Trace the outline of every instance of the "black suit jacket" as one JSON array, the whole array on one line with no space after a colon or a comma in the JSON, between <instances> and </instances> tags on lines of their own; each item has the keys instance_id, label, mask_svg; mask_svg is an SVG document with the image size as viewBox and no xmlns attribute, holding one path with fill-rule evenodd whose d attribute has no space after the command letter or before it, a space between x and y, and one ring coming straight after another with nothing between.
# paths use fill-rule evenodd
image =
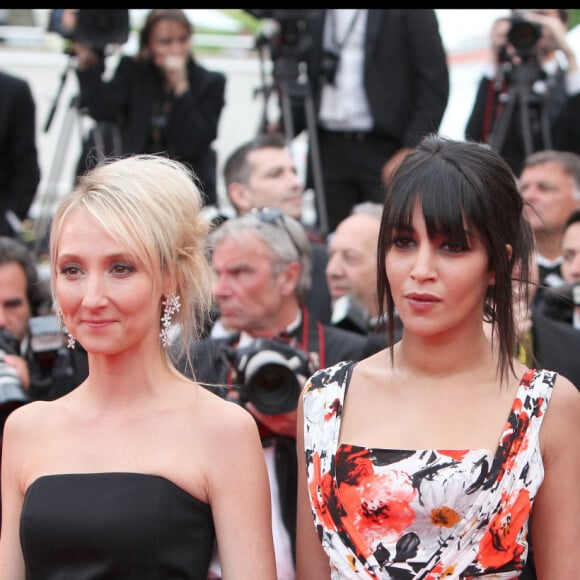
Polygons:
<instances>
[{"instance_id":1,"label":"black suit jacket","mask_svg":"<svg viewBox=\"0 0 580 580\"><path fill-rule=\"evenodd\" d=\"M533 351L536 359L536 367L543 368L555 371L572 381L580 391L580 330L565 322L553 319L540 312L537 307L533 309L532 316Z\"/></svg>"},{"instance_id":2,"label":"black suit jacket","mask_svg":"<svg viewBox=\"0 0 580 580\"><path fill-rule=\"evenodd\" d=\"M81 92L81 104L94 120L115 122L119 124L123 149L122 154L159 153L149 150L154 118L161 119L160 106L165 97L163 90L164 82L161 74L152 62L141 62L126 56L121 59L112 79L108 83L102 79L102 66L77 71ZM191 59L188 64L189 90L181 96L173 99L170 111L166 119L166 152L168 156L188 164L194 169L200 179L210 203L216 203L216 165L217 157L212 145L217 136L219 120L225 103L225 87L226 79L223 74L206 69Z\"/></svg>"},{"instance_id":3,"label":"black suit jacket","mask_svg":"<svg viewBox=\"0 0 580 580\"><path fill-rule=\"evenodd\" d=\"M435 11L431 9L369 9L367 18L364 66L364 84L371 112L375 122L373 131L399 143L399 147L414 147L425 133L437 131L444 115L449 96L449 73L445 51L440 34ZM323 53L322 40L326 10L320 10L320 16L308 20L309 38L305 38L302 49L308 66L308 72L317 111L320 103L320 64ZM302 120L301 130L305 127L303 115L297 114Z\"/></svg>"},{"instance_id":4,"label":"black suit jacket","mask_svg":"<svg viewBox=\"0 0 580 580\"><path fill-rule=\"evenodd\" d=\"M21 221L25 219L35 196L40 179L40 169L37 156L35 120L36 108L32 93L28 83L24 80L0 71L0 235L15 236L15 232L4 216L7 210L12 210Z\"/></svg>"}]
</instances>

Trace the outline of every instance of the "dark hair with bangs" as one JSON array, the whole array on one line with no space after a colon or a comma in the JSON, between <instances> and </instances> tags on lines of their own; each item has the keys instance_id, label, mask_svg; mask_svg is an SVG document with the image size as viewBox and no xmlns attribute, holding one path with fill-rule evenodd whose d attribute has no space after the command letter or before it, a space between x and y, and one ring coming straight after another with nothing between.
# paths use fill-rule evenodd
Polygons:
<instances>
[{"instance_id":1,"label":"dark hair with bangs","mask_svg":"<svg viewBox=\"0 0 580 580\"><path fill-rule=\"evenodd\" d=\"M469 238L479 238L487 251L489 270L495 270L495 284L488 288L483 310L484 320L492 323L494 341L497 335L499 356L498 371L503 381L509 370L513 370L513 356L516 339L514 318L512 278L514 267L518 266L521 291L527 295L528 287L529 262L534 246L532 230L523 214L524 202L518 190L515 176L501 156L486 145L467 141L457 141L430 134L424 138L412 153L407 156L394 175L393 180L385 196L377 251L377 285L380 314L388 316L388 336L390 345L394 344L394 304L386 273L386 255L392 245L394 229L409 228L416 203L420 203L429 238L439 235L452 239L468 248L473 246ZM506 243L512 246L511 257L506 250ZM393 362L394 352L391 345L391 355Z\"/></svg>"}]
</instances>

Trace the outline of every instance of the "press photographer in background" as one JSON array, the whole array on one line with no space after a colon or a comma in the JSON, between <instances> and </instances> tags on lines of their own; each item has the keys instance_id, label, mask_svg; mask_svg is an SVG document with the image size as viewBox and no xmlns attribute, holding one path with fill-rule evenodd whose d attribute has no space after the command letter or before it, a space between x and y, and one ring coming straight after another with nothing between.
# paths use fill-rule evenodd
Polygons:
<instances>
[{"instance_id":1,"label":"press photographer in background","mask_svg":"<svg viewBox=\"0 0 580 580\"><path fill-rule=\"evenodd\" d=\"M57 398L73 389L85 378L88 371L86 354L82 348L71 350L67 349L64 335L51 308L52 301L48 284L40 280L34 256L23 243L8 237L0 237L0 350L3 356L0 362L0 439L6 417L15 408L32 400L51 400Z\"/></svg>"},{"instance_id":2,"label":"press photographer in background","mask_svg":"<svg viewBox=\"0 0 580 580\"><path fill-rule=\"evenodd\" d=\"M294 580L294 567L296 520L297 463L296 450L296 409L299 393L307 377L314 370L344 359L359 360L363 355L368 340L362 335L321 324L303 304L311 282L311 245L302 224L274 208L253 209L242 216L230 218L213 231L211 241L214 278L213 292L224 326L234 332L222 338L207 338L197 343L191 353L196 380L222 396L240 403L253 414L260 428L263 447L271 482L273 531L279 580ZM210 569L214 578L220 578L219 560L215 558ZM187 372L184 358L177 367Z\"/></svg>"},{"instance_id":3,"label":"press photographer in background","mask_svg":"<svg viewBox=\"0 0 580 580\"><path fill-rule=\"evenodd\" d=\"M565 225L561 242L562 260L560 267L560 271L564 284L556 288L545 290L543 300L543 310L546 316L571 324L576 330L580 331L580 209L572 212Z\"/></svg>"},{"instance_id":4,"label":"press photographer in background","mask_svg":"<svg viewBox=\"0 0 580 580\"><path fill-rule=\"evenodd\" d=\"M465 130L465 138L492 144L509 164L516 175L520 174L524 158L532 152L545 149L553 149L580 153L580 72L575 54L567 39L569 9L534 9L526 10L514 9L510 16L500 17L494 22L490 31L490 44L492 60L480 80L473 106ZM520 101L528 102L529 119L525 121L521 115ZM531 137L530 150L526 150L525 133L528 129ZM510 100L515 104L511 116L508 107ZM500 135L503 123L507 129L506 135Z\"/></svg>"},{"instance_id":5,"label":"press photographer in background","mask_svg":"<svg viewBox=\"0 0 580 580\"><path fill-rule=\"evenodd\" d=\"M210 71L199 64L193 55L191 40L194 28L182 9L151 9L140 33L139 50L135 56L122 56L110 80L104 80L105 64L103 53L73 36L72 49L77 58L77 74L80 87L81 106L95 121L116 123L119 132L121 150L112 151L117 155L148 153L163 153L190 166L196 173L205 196L206 205L217 205L217 154L212 145L217 137L219 120L225 103L225 76L218 72ZM95 163L86 148L79 163L79 172Z\"/></svg>"}]
</instances>

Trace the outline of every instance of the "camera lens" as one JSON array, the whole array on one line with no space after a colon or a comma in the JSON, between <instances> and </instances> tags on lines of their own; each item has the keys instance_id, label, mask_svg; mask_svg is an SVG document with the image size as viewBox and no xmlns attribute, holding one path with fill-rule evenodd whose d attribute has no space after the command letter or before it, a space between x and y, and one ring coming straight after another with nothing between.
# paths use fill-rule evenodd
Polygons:
<instances>
[{"instance_id":1,"label":"camera lens","mask_svg":"<svg viewBox=\"0 0 580 580\"><path fill-rule=\"evenodd\" d=\"M249 401L253 403L260 412L270 415L292 411L296 408L301 387L294 371L283 365L275 363L267 363L260 367L247 382L247 390L246 394Z\"/></svg>"}]
</instances>

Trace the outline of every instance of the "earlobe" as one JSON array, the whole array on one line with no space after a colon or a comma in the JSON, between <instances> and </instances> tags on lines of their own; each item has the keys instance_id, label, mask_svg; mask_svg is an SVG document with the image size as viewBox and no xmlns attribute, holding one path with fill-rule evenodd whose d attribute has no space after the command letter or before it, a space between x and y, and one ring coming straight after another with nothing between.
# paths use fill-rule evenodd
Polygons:
<instances>
[{"instance_id":1,"label":"earlobe","mask_svg":"<svg viewBox=\"0 0 580 580\"><path fill-rule=\"evenodd\" d=\"M246 213L252 209L253 205L251 197L248 192L247 188L241 183L233 182L228 187L228 196L233 206L238 210L240 214Z\"/></svg>"},{"instance_id":2,"label":"earlobe","mask_svg":"<svg viewBox=\"0 0 580 580\"><path fill-rule=\"evenodd\" d=\"M511 259L513 252L513 248L511 244L506 244L506 250L508 261Z\"/></svg>"}]
</instances>

